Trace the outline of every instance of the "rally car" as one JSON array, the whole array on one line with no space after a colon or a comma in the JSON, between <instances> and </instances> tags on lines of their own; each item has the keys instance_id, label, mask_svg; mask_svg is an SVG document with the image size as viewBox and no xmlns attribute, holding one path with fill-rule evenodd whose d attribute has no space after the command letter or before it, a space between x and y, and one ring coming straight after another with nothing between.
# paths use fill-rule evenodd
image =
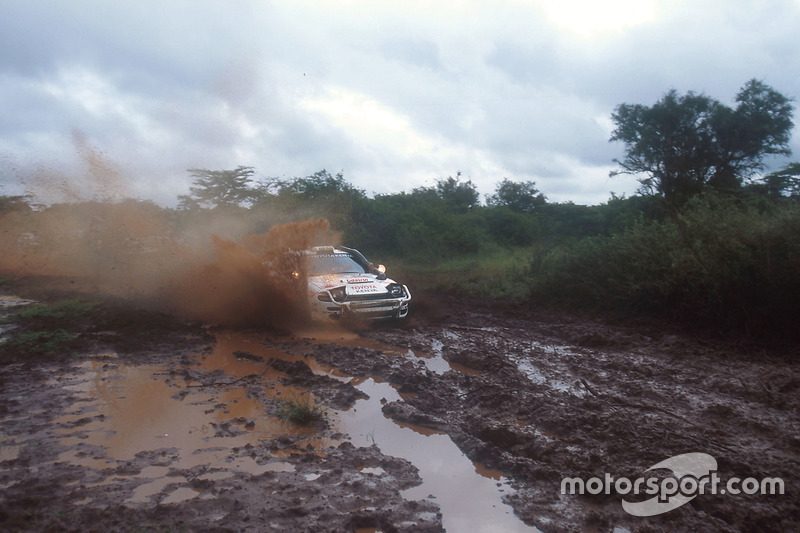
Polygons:
<instances>
[{"instance_id":1,"label":"rally car","mask_svg":"<svg viewBox=\"0 0 800 533\"><path fill-rule=\"evenodd\" d=\"M411 295L408 287L386 277L384 265L375 266L356 250L342 246L318 246L305 250L285 254L281 259L284 271L288 270L300 294L304 288L309 317L317 321L336 320L348 315L370 319L401 318L408 316Z\"/></svg>"}]
</instances>

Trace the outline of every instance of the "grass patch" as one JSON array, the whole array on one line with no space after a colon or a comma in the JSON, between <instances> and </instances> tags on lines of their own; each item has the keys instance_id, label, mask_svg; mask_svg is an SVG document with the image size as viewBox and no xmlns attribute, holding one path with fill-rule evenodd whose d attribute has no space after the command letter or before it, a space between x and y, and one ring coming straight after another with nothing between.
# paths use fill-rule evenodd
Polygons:
<instances>
[{"instance_id":1,"label":"grass patch","mask_svg":"<svg viewBox=\"0 0 800 533\"><path fill-rule=\"evenodd\" d=\"M310 396L306 395L301 398L295 398L291 400L284 400L280 402L277 412L277 416L282 419L301 425L309 425L315 421L324 419L326 415L326 410L315 404Z\"/></svg>"},{"instance_id":2,"label":"grass patch","mask_svg":"<svg viewBox=\"0 0 800 533\"><path fill-rule=\"evenodd\" d=\"M518 301L526 299L529 293L529 282L532 247L503 248L495 247L483 253L446 259L432 258L430 262L410 261L406 259L387 260L390 276L402 283L407 283L413 295L415 290L445 292L461 296Z\"/></svg>"},{"instance_id":3,"label":"grass patch","mask_svg":"<svg viewBox=\"0 0 800 533\"><path fill-rule=\"evenodd\" d=\"M70 350L78 335L70 333L62 329L53 331L37 330L12 334L5 344L8 348L26 355L50 355Z\"/></svg>"},{"instance_id":4,"label":"grass patch","mask_svg":"<svg viewBox=\"0 0 800 533\"><path fill-rule=\"evenodd\" d=\"M69 299L56 302L52 304L33 304L22 307L13 313L12 317L18 320L25 320L48 319L65 320L77 318L87 313L92 310L98 305L97 302L89 302L76 299Z\"/></svg>"},{"instance_id":5,"label":"grass patch","mask_svg":"<svg viewBox=\"0 0 800 533\"><path fill-rule=\"evenodd\" d=\"M51 303L38 303L12 308L8 315L0 319L1 323L15 326L6 333L4 341L0 346L0 357L7 359L23 358L33 356L49 356L68 353L75 349L80 335L78 331L82 329L81 319L99 304L76 299L67 299Z\"/></svg>"}]
</instances>

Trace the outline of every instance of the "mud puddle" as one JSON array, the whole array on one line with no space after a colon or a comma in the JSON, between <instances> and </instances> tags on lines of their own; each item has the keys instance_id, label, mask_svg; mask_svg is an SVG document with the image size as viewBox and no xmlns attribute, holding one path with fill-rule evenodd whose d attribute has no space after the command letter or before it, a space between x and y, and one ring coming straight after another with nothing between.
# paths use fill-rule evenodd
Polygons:
<instances>
[{"instance_id":1,"label":"mud puddle","mask_svg":"<svg viewBox=\"0 0 800 533\"><path fill-rule=\"evenodd\" d=\"M334 413L334 424L343 433L347 434L355 446L377 445L384 453L408 460L418 468L423 479L422 485L404 491L404 495L411 500L429 499L439 505L442 511L444 528L449 531L493 532L498 531L537 531L522 522L502 500L503 495L513 493L509 481L500 471L488 468L467 458L447 434L420 426L396 421L386 416L380 408L387 403L404 401L396 387L373 376L366 379L360 378L355 386L367 395L368 399L359 400L351 410ZM434 340L430 352L399 347L359 335L355 332L334 327L318 327L294 333L316 344L333 343L337 345L368 349L398 357L421 361L426 369L435 374L454 372L469 375L479 375L480 371L446 360L443 349L445 343L459 338L458 334L445 330L442 335L443 340Z\"/></svg>"},{"instance_id":2,"label":"mud puddle","mask_svg":"<svg viewBox=\"0 0 800 533\"><path fill-rule=\"evenodd\" d=\"M356 332L334 326L318 326L318 327L295 331L293 335L310 341L315 344L333 343L337 345L368 349L383 353L417 360L423 363L427 369L436 374L440 375L450 371L454 371L464 374L476 375L480 372L469 367L447 360L444 356L443 348L448 340L459 337L455 333L445 330L442 335L442 340L434 340L429 351L412 348L411 346L402 347L380 341L373 338L362 336Z\"/></svg>"},{"instance_id":3,"label":"mud puddle","mask_svg":"<svg viewBox=\"0 0 800 533\"><path fill-rule=\"evenodd\" d=\"M419 485L402 492L408 500L429 500L441 508L443 524L446 530L486 532L499 531L536 531L517 518L510 507L502 501L502 497L513 492L508 479L499 471L486 468L466 457L447 434L419 426L396 421L382 413L382 407L387 403L404 401L397 387L375 376L350 376L334 367L320 363L311 357L293 355L277 349L265 347L259 339L234 332L219 332L217 336L217 348L201 365L206 368L223 368L232 374L242 376L253 371L252 358L235 357L230 354L246 353L265 360L273 357L288 361L303 361L317 375L329 376L352 385L364 394L350 409L329 411L328 418L332 430L343 435L356 447L377 446L384 454L405 459L418 468L423 482ZM436 374L452 371L476 374L474 370L446 361L440 348L432 354L394 346L361 336L349 330L332 327L319 327L294 333L316 345L331 343L341 346L363 348L402 358L421 361L427 369ZM278 379L280 373L268 369L265 375ZM380 476L382 472L362 469L370 474Z\"/></svg>"},{"instance_id":4,"label":"mud puddle","mask_svg":"<svg viewBox=\"0 0 800 533\"><path fill-rule=\"evenodd\" d=\"M37 451L38 469L70 474L66 486L71 510L109 509L109 498L134 511L160 506L217 506L226 492L240 490L248 480L274 479L278 490L299 492L303 501L338 477L345 479L327 488L345 501L333 504L339 512L353 506L355 530L378 530L398 524L398 518L384 519L382 513L404 517L408 530L489 531L531 531L502 499L514 492L505 476L468 459L447 434L390 418L382 410L387 403L404 403L398 386L376 376L354 376L307 356L269 346L263 336L232 331L218 331L210 349L176 365L136 365L113 352L97 353L48 376L42 385L68 395L68 402L48 416L47 409L37 412L43 423L25 434L4 433L0 458L0 486L24 491L21 473ZM439 375L460 370L442 357L441 349L433 355L364 338L345 330L316 330L311 344L318 347L327 342L379 351L391 359L415 364L414 369ZM325 408L326 423L303 427L276 417L276 406L284 400L302 400ZM214 524L230 517L230 513L205 513ZM349 485L369 494L346 500ZM0 420L7 428L22 423L22 416ZM301 339L291 340L303 352ZM329 396L339 386L338 396Z\"/></svg>"},{"instance_id":5,"label":"mud puddle","mask_svg":"<svg viewBox=\"0 0 800 533\"><path fill-rule=\"evenodd\" d=\"M363 531L429 532L475 530L489 522L493 530L525 529L516 517L545 531L797 531L799 505L790 492L800 464L800 366L797 351L763 352L655 327L614 325L544 310L526 310L455 300L445 301L435 320L418 319L359 331L302 332L291 335L263 332L217 332L215 340L200 328L121 310L109 327L88 338L83 353L47 360L13 357L0 367L0 529L15 531ZM704 452L717 458L721 478L786 479L786 495L700 495L676 511L644 519L627 514L621 506L622 494L562 495L560 484L565 477L639 477L653 464L686 452ZM327 410L327 420L308 428L285 423L274 415L284 399L306 400Z\"/></svg>"},{"instance_id":6,"label":"mud puddle","mask_svg":"<svg viewBox=\"0 0 800 533\"><path fill-rule=\"evenodd\" d=\"M404 496L411 500L429 499L440 507L443 517L443 525L447 531L495 532L536 531L515 517L511 508L502 501L502 494L513 492L506 478L498 471L485 468L467 458L446 434L411 424L398 423L381 413L381 404L402 400L398 392L390 384L375 381L371 377L356 387L370 396L368 400L359 400L351 411L336 412L334 424L344 433L349 435L355 446L377 445L383 453L408 460L417 467L423 480L422 484L404 491Z\"/></svg>"},{"instance_id":7,"label":"mud puddle","mask_svg":"<svg viewBox=\"0 0 800 533\"><path fill-rule=\"evenodd\" d=\"M253 457L231 455L231 449L252 447L261 441L287 434L313 435L314 429L299 427L266 415L263 404L246 396L244 388L233 388L216 392L196 392L186 397L179 386L168 384L162 376L167 375L167 369L153 366L132 366L91 359L78 365L74 371L50 380L47 385L59 385L74 394L75 402L66 413L50 421L58 438L58 446L67 448L54 461L110 473L92 486L99 486L129 480L138 485L125 503L143 503L160 496L162 503L178 502L198 496L202 493L187 486L187 478L176 473L200 467L214 475L216 469L255 475L294 467L279 460L258 463ZM119 466L134 464L138 459L155 451L154 461L132 476L119 475Z\"/></svg>"}]
</instances>

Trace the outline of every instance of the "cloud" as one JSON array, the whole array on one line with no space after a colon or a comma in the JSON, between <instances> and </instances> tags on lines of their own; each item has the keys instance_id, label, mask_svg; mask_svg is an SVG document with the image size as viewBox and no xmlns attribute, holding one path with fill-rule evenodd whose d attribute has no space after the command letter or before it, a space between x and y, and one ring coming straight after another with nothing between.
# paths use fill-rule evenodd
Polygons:
<instances>
[{"instance_id":1,"label":"cloud","mask_svg":"<svg viewBox=\"0 0 800 533\"><path fill-rule=\"evenodd\" d=\"M800 24L800 5L790 0L761 2L706 0L576 2L556 3L539 0L408 2L211 2L205 1L147 2L86 0L39 2L7 0L0 9L0 97L5 104L0 124L0 180L8 191L18 186L19 176L34 169L57 168L66 175L80 173L83 164L72 139L75 131L123 172L133 194L170 204L189 187L187 168L232 168L253 165L261 176L304 176L326 167L370 192L394 192L432 183L459 171L488 194L501 179L534 180L552 201L603 202L611 192L632 193L636 181L607 176L623 147L608 142L611 111L620 103L652 104L669 89L702 91L729 104L744 82L756 76L788 96L800 96L800 81L787 66L800 62L795 33Z\"/></svg>"}]
</instances>

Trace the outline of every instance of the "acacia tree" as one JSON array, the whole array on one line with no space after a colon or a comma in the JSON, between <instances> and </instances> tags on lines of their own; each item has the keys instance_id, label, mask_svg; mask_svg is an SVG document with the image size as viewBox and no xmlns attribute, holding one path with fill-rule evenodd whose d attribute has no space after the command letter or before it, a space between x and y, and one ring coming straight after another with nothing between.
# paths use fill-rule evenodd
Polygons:
<instances>
[{"instance_id":1,"label":"acacia tree","mask_svg":"<svg viewBox=\"0 0 800 533\"><path fill-rule=\"evenodd\" d=\"M622 160L613 160L622 168L610 174L645 174L640 180L643 193L660 194L673 203L678 203L708 188L729 189L740 187L744 180L763 168L764 157L768 155L788 155L793 109L790 99L760 81L754 79L747 82L736 96L737 107L731 108L705 95L692 92L680 96L675 90L668 91L653 107L636 104L620 104L611 115L616 127L609 140L624 142L626 153Z\"/></svg>"},{"instance_id":2,"label":"acacia tree","mask_svg":"<svg viewBox=\"0 0 800 533\"><path fill-rule=\"evenodd\" d=\"M789 164L784 168L766 175L761 179L761 183L756 184L756 190L761 189L769 196L775 198L785 197L800 198L800 162L794 162Z\"/></svg>"},{"instance_id":3,"label":"acacia tree","mask_svg":"<svg viewBox=\"0 0 800 533\"><path fill-rule=\"evenodd\" d=\"M190 195L179 196L179 207L183 209L202 207L228 207L239 206L246 202L254 200L257 191L251 187L254 171L253 167L240 166L232 170L225 170L189 169L191 176L195 178L192 185L189 189Z\"/></svg>"}]
</instances>

